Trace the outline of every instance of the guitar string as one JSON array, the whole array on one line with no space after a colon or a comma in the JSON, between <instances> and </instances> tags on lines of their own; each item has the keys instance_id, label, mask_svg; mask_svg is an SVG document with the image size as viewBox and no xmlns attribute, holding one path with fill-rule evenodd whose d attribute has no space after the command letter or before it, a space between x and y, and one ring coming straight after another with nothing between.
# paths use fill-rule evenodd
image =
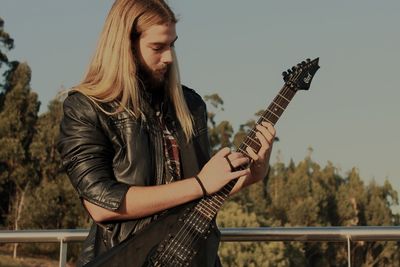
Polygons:
<instances>
[{"instance_id":1,"label":"guitar string","mask_svg":"<svg viewBox=\"0 0 400 267\"><path fill-rule=\"evenodd\" d=\"M185 231L190 227L189 225L190 223L195 224L201 219L197 219L196 221L192 221L192 219L195 215L195 213L200 214L203 218L203 215L196 210L195 210L187 220L188 221L187 226L186 228L185 225L181 229L176 236L178 239L175 240L175 244L178 245L184 245L191 239L185 240L187 236L195 235L194 239L192 243L198 242L197 241L201 234L202 233L198 234L198 230L197 232L196 229L193 229L194 232L192 233L189 231ZM182 237L184 238L179 238L180 235L183 229L184 231L188 233ZM281 91L284 95L289 91L289 89L285 88L284 88ZM255 133L253 128L248 136L254 137ZM265 118L265 115L263 114L260 119L259 122L266 119L268 120L270 118ZM207 225L212 220L203 222L203 227ZM173 242L172 241L171 246L169 246L163 251L167 251L166 252L170 249L173 244ZM290 100L289 100L284 97L282 98L289 102L285 105L287 106L288 105ZM271 111L269 112L276 116L279 119L280 116L277 116L274 114ZM243 141L242 145L245 144L245 146L249 145L244 142ZM272 117L269 113L265 114L270 117ZM176 252L176 250L180 248L178 247L172 252ZM265 113L270 110L268 109L263 113ZM174 254L170 254L172 255L171 258ZM283 110L281 114L282 114L284 110ZM273 105L272 103L270 106ZM291 98L293 97L288 97ZM274 100L273 103L275 102Z\"/></svg>"},{"instance_id":2,"label":"guitar string","mask_svg":"<svg viewBox=\"0 0 400 267\"><path fill-rule=\"evenodd\" d=\"M271 111L270 111L269 107L273 106L274 103L279 102L279 99L276 97L273 102L267 109L264 113L266 113L265 116L263 113L263 116L259 119L258 124L260 124L266 116L272 117L270 116L273 115L277 118L276 119L275 123L276 123L285 110L287 108L283 108L279 105L278 105L282 110L282 112L278 116ZM282 98L285 99L287 103L285 104L286 106L287 107L297 91L285 86L284 86L280 92L281 93L282 93L286 96L287 93L290 92L293 94L287 98L285 97ZM254 127L248 136L254 137L255 134L254 129ZM193 239L192 243L196 243L199 237L201 236L196 233L197 238ZM240 146L240 147L244 146L248 146L247 145L244 141ZM298 77L300 75L299 73L294 77ZM260 147L255 150L259 151ZM267 117L268 122L270 118ZM268 111L271 113L267 113Z\"/></svg>"},{"instance_id":3,"label":"guitar string","mask_svg":"<svg viewBox=\"0 0 400 267\"><path fill-rule=\"evenodd\" d=\"M176 235L174 240L168 244L168 245L164 250L164 252L160 254L159 258L161 258L170 250L175 251L171 247L178 244L187 244L193 234L197 232L196 229L194 229L190 226L196 223L196 221L193 221L193 217L200 214L200 218L204 220L209 219L202 224L206 226L211 222L213 218L204 218L208 215L204 215L196 209L191 212L189 216L183 226ZM225 192L224 199L221 195L225 188L222 188L219 192L215 193L212 197L209 197L200 201L201 202L195 206L200 205L204 207L208 213L209 211L209 216L217 213L218 209L222 206L223 202L227 197L230 191ZM218 205L216 198L222 199ZM171 253L171 258L173 255ZM190 230L193 229L193 232Z\"/></svg>"},{"instance_id":4,"label":"guitar string","mask_svg":"<svg viewBox=\"0 0 400 267\"><path fill-rule=\"evenodd\" d=\"M169 251L174 252L170 254L172 259L174 253L180 248L172 248L172 246L176 246L188 244L186 245L190 245L188 242L193 235L197 236L198 234L195 228L191 227L191 225L196 225L200 219L204 221L199 225L203 228L211 222L213 218L207 218L196 209L194 209L186 220L183 226L174 238L164 250L160 255L159 258L162 258ZM210 201L212 202L212 198L208 196L208 198L201 200L199 204L195 205L203 205L205 208L211 209L211 214L218 212L218 207L214 207L211 203L206 203ZM217 195L218 191L214 196L222 196ZM221 202L219 206L220 206L224 203ZM193 218L197 218L194 222ZM204 231L207 229L199 229ZM165 259L169 261L169 258Z\"/></svg>"},{"instance_id":5,"label":"guitar string","mask_svg":"<svg viewBox=\"0 0 400 267\"><path fill-rule=\"evenodd\" d=\"M195 229L191 230L189 224L195 225L199 221L201 217L205 218L203 214L194 208L194 210L187 219L187 223L184 223L184 225L179 231L173 239L175 239L175 245L178 247L173 250L172 245L173 247L174 242L170 242L170 243L167 247L163 249L164 253L159 254L160 259L170 250L172 249L171 257L172 259L173 255L179 248L179 245L186 245L191 238L189 237L194 236L190 245L192 248L192 244L197 242L197 241L201 236L203 234ZM265 118L265 116L273 117L274 116L278 119L280 118L280 114L279 117L267 108L263 115L260 118L258 124L266 120L272 123L269 119L272 118ZM284 87L275 98L277 101L272 102L269 107L274 106L275 102L279 102L278 96L282 93L286 96L286 93L293 90L285 86ZM206 230L204 227L212 221L207 218L199 225L203 228L202 232ZM290 103L291 99L294 95L289 97L289 99L283 96L280 96L287 102L286 107ZM252 138L256 135L253 127L248 135ZM282 114L285 109L281 108L282 103L276 105L282 109ZM196 214L199 215L195 221L192 221ZM249 146L249 144L246 144L244 140L240 147L244 144L245 146ZM209 208L203 199L200 203L205 203L205 206ZM182 232L186 232L186 234L181 238ZM218 209L215 211L213 213L219 210ZM249 138L246 137L245 140Z\"/></svg>"},{"instance_id":6,"label":"guitar string","mask_svg":"<svg viewBox=\"0 0 400 267\"><path fill-rule=\"evenodd\" d=\"M204 221L198 226L201 228L200 231L196 231L196 229L192 230L195 231L194 234L189 231L190 232L186 234L188 235L189 233L192 237L194 235L194 238L192 238L192 243L196 243L199 237L200 239L201 235L201 232L206 230L205 229L204 227L211 221ZM263 113L263 115L260 120L260 121L265 120L269 120L269 117L273 117L275 115L279 120L280 115L278 116L270 111L270 109L267 109L265 113L267 114L265 116ZM176 243L181 245L186 245L188 240L185 240L186 236L184 236L182 242L179 238L179 236L177 236L178 238ZM193 222L191 222L192 218L187 219L189 220L188 224L193 223L191 224L198 224L199 219ZM254 129L252 129L252 130L248 136L253 137L254 137L255 131L254 133ZM242 143L246 146L250 145L245 142ZM199 213L196 209L195 213L200 214L202 213ZM285 95L285 90L281 90ZM273 107L273 104L271 104L270 107ZM281 114L283 113L284 109L282 109L282 113ZM274 101L273 103L277 102L278 101ZM256 143L257 144L260 148L260 145ZM289 104L287 102L286 106ZM271 113L266 113L268 111ZM259 150L259 148L258 149L255 150ZM265 117L268 116L267 118Z\"/></svg>"},{"instance_id":7,"label":"guitar string","mask_svg":"<svg viewBox=\"0 0 400 267\"><path fill-rule=\"evenodd\" d=\"M165 259L163 259L163 261L167 261L174 256L174 255L179 248L179 245L184 245L185 242L176 238L183 234L183 232L187 232L186 233L185 237L188 233L187 229L189 229L190 225L190 224L194 224L198 222L200 220L200 216L196 218L196 213L201 214L197 210L191 211L189 216L185 221L183 226L176 235L176 236L171 239L169 243L164 249L162 253L160 253L158 258L162 259L163 258L164 258L166 253L171 252L169 255L170 256ZM173 246L178 246L178 247L174 249Z\"/></svg>"},{"instance_id":8,"label":"guitar string","mask_svg":"<svg viewBox=\"0 0 400 267\"><path fill-rule=\"evenodd\" d=\"M178 240L177 238L177 243L184 244L188 243L187 242L187 240L185 240L188 235L192 235L194 234L189 231L185 236L184 235L182 241L177 234ZM262 119L267 120L271 119L268 117L273 117L273 115L274 115L279 118L280 117L275 115L277 114L274 114L268 109L267 110L265 113L268 111L271 113L263 114L261 121ZM251 137L249 138L254 137L255 133L253 128L248 136ZM198 220L191 222L192 218L188 218L188 224L192 223L193 224L197 223ZM285 94L286 89L285 88L282 92ZM247 142L243 142L243 144L248 145L250 145L246 143ZM197 236L196 230L194 229L196 236ZM259 147L260 147L260 145L256 143ZM199 214L199 212L197 211L195 212ZM283 112L285 110L282 110L282 114ZM258 147L257 151L259 149ZM199 226L202 227L202 225ZM267 118L265 117L268 116ZM205 224L207 223L206 221ZM275 100L274 102L276 102ZM254 143L253 141L252 143Z\"/></svg>"},{"instance_id":9,"label":"guitar string","mask_svg":"<svg viewBox=\"0 0 400 267\"><path fill-rule=\"evenodd\" d=\"M274 104L270 105L261 117L258 123L259 125L263 120L264 118L264 121L266 116L268 120L269 119L274 115L277 117L276 121L278 120L285 110L285 108L281 108L282 110L279 116L276 116L276 114L271 114L270 108ZM294 91L289 88L285 87L279 92L282 93L285 95L290 91ZM296 92L295 90L293 94L293 95L288 98L290 99L285 99L287 103L283 105L287 107L294 96ZM248 136L254 137L255 133L253 128L249 134ZM280 100L276 97L273 102L273 103L278 102L282 105L282 101L279 101ZM240 147L247 146L246 142L244 141L240 146ZM195 238L197 239L193 239L192 244L197 242L198 238L201 238L199 237ZM259 151L260 147L255 150ZM270 113L266 113L269 111Z\"/></svg>"},{"instance_id":10,"label":"guitar string","mask_svg":"<svg viewBox=\"0 0 400 267\"><path fill-rule=\"evenodd\" d=\"M187 235L193 236L192 241L189 247L194 247L192 243L196 243L203 233L201 232L206 230L205 226L209 225L212 219L202 217L204 216L198 210L194 210L193 217L195 213L202 215L195 221L191 221L192 219L190 216L188 220L189 222L188 224L192 223L192 225L198 224L201 229L197 232L195 228L192 228L194 232L192 234L189 227L189 232L183 238L183 240L179 240L179 236L177 235L178 238L175 244L186 245L190 238L186 241L185 239ZM259 119L258 124L265 120L269 121L272 123L269 119L275 116L277 121L283 113L285 109L281 107L282 103L277 104L276 102L280 102L277 97L269 107L272 107L274 104L280 108L281 108L281 113L278 115L272 112L269 108L264 112L263 116ZM261 145L254 141L251 137L254 137L255 133L254 129L252 129L248 136L246 137L250 137L250 139L251 143L255 143L259 148L255 149L258 151ZM295 90L292 96L289 96L289 99L285 99L287 98L282 96L281 97L286 100L286 108L295 94L296 92ZM281 91L285 96L288 91L294 91L288 88L283 88ZM243 142L240 147L244 147L242 149L250 144ZM200 218L204 218L201 224L197 223L200 219ZM191 256L189 260L195 255L189 255ZM179 248L178 246L174 252ZM214 212L218 211L218 208L216 211L212 211ZM205 204L206 208L208 206ZM186 227L185 231L188 228ZM188 249L185 250L188 251ZM251 144L250 145L252 148Z\"/></svg>"},{"instance_id":11,"label":"guitar string","mask_svg":"<svg viewBox=\"0 0 400 267\"><path fill-rule=\"evenodd\" d=\"M194 238L192 242L191 246L193 246L192 244L195 244L197 241L201 236L196 236L196 238ZM254 127L249 134L248 136L254 137L255 134ZM240 147L247 146L247 145L244 141L240 146ZM265 116L273 117L270 115L272 114L269 114L265 115L261 116L265 119ZM260 148L256 149L259 150L259 149ZM269 119L268 117L267 119ZM242 149L244 149L243 147Z\"/></svg>"},{"instance_id":12,"label":"guitar string","mask_svg":"<svg viewBox=\"0 0 400 267\"><path fill-rule=\"evenodd\" d=\"M194 209L186 220L183 227L180 230L177 234L175 240L176 238L176 243L183 244L187 244L190 239L190 236L197 232L196 229L191 228L191 225L195 225L198 221L203 220L201 225L204 229L204 225L205 226L211 222L212 218L208 218L196 209ZM213 213L217 213L215 212L219 209L216 207L212 206L212 203L207 203L207 201L212 201L211 197L206 199L204 199L197 205L203 205L203 207L207 208L209 213L211 209L211 212L209 215ZM175 243L171 243L171 246L167 247L165 251L170 250L172 249L170 247ZM191 229L193 229L193 232L191 232ZM195 218L194 222L193 218ZM173 247L172 250L173 252Z\"/></svg>"},{"instance_id":13,"label":"guitar string","mask_svg":"<svg viewBox=\"0 0 400 267\"><path fill-rule=\"evenodd\" d=\"M195 243L197 242L200 237L201 239L201 234L198 234L198 232L195 232L195 233L191 235L195 237L192 238L192 241L190 245L190 247L193 247L193 244L197 244ZM255 133L253 129L248 136L254 136ZM244 142L243 142L241 146L242 147L247 145L249 145ZM265 120L265 116L267 116L271 117L271 114L268 114L263 116ZM187 242L182 242L183 244L187 244ZM260 147L256 149L257 150L259 150ZM205 226L207 225L203 225L203 227ZM190 241L190 240L191 239L187 240ZM205 230L204 228L203 230Z\"/></svg>"},{"instance_id":14,"label":"guitar string","mask_svg":"<svg viewBox=\"0 0 400 267\"><path fill-rule=\"evenodd\" d=\"M278 106L276 102L279 102L278 96L273 100L278 100L273 102L269 107L273 107L274 104L281 108L282 110L281 114L278 115L278 116L274 113L268 108L264 113L266 113L265 115L263 113L263 116L259 119L258 124L265 120L265 119L269 121L273 124L268 118L272 116L270 115L274 115L276 118L275 124L276 123L285 110L285 108L282 108L278 103ZM288 99L287 99L281 95L282 98L286 100L286 107L287 107L296 92L296 90L291 90L290 88L286 88L285 87L280 91L285 95L289 90L292 91L293 95L288 97L290 98ZM194 238L192 238L192 243L196 243L199 237L200 238L201 237L201 233L200 233L194 229ZM206 217L207 221L203 222L203 231L205 230L204 226L207 226L212 219L207 218ZM252 130L248 136L250 136L250 140L252 139L251 137L254 137L255 133L253 128ZM195 212L196 213L201 215L204 220L203 214L197 210L195 209L196 210L192 213L194 217ZM243 142L240 147L244 146L248 146L250 144ZM183 244L187 243L185 240L185 236L182 242L179 243ZM192 220L190 216L188 220ZM175 243L178 244L179 239ZM260 146L257 142L255 143L259 146ZM217 208L217 210L212 212L217 212L218 210ZM256 149L258 151L260 147ZM225 198L226 200L227 196L226 194ZM176 236L179 238L179 234ZM270 116L266 118L265 116L266 116ZM243 147L242 151L245 148ZM175 250L176 253L176 251L179 247ZM267 113L267 111L271 112ZM192 245L189 247L193 247ZM189 240L186 241L190 241L190 238ZM194 255L190 256L193 257ZM287 89L286 93L285 91ZM226 187L222 188L225 189L225 188ZM276 106L275 109L276 111ZM204 203L206 202L201 202ZM189 232L190 234L190 229Z\"/></svg>"},{"instance_id":15,"label":"guitar string","mask_svg":"<svg viewBox=\"0 0 400 267\"><path fill-rule=\"evenodd\" d=\"M194 237L192 243L196 243L199 237L200 238L201 237L201 233L200 233L194 229L193 228L194 233L191 233L189 228L189 233L186 234L183 238L183 240L180 240L178 235L177 243L182 244L186 244L190 239L189 240L185 240L185 238L189 235L194 235ZM272 112L271 112L269 108L268 108L261 117L259 121L267 120L270 121L269 119L271 119L274 115L278 120L280 116L281 115L278 116ZM291 89L289 88L285 88L285 87L280 91L285 95ZM248 136L253 137L254 137L255 134L254 127L249 134ZM282 98L286 100L287 103L286 106L288 105L290 100L288 100L294 96L294 93L293 96L289 97L289 99L285 99L287 98L285 97ZM243 145L248 146L244 141L241 146ZM205 225L206 227L207 222L204 222L203 228ZM273 101L273 103L275 102L279 102L279 98L278 101ZM196 211L195 212L199 214L199 213L200 212ZM274 105L272 104L271 103L270 107ZM283 113L284 109L283 109L281 114ZM191 219L192 218L187 219L190 221ZM259 147L258 149L255 150L259 150ZM270 111L269 112L269 113L266 112ZM268 116L267 118L265 117ZM197 221L193 222L194 223Z\"/></svg>"}]
</instances>

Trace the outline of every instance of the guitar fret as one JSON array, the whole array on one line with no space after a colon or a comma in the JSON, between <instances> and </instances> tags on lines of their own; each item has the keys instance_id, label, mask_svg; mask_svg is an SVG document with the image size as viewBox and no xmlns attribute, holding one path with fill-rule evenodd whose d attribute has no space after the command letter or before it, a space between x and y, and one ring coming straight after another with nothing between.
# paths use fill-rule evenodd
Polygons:
<instances>
[{"instance_id":1,"label":"guitar fret","mask_svg":"<svg viewBox=\"0 0 400 267\"><path fill-rule=\"evenodd\" d=\"M212 215L213 211L208 205L207 206L205 202L201 202L201 205L199 205L202 210L209 213L210 215L211 213Z\"/></svg>"},{"instance_id":2,"label":"guitar fret","mask_svg":"<svg viewBox=\"0 0 400 267\"><path fill-rule=\"evenodd\" d=\"M268 108L268 111L273 113L277 115L277 117L279 117L283 114L284 110L283 108L273 102Z\"/></svg>"},{"instance_id":3,"label":"guitar fret","mask_svg":"<svg viewBox=\"0 0 400 267\"><path fill-rule=\"evenodd\" d=\"M195 207L195 210L208 219L212 219L213 218L212 214L205 212L207 211L203 209L203 208L198 205L198 206Z\"/></svg>"},{"instance_id":4,"label":"guitar fret","mask_svg":"<svg viewBox=\"0 0 400 267\"><path fill-rule=\"evenodd\" d=\"M266 115L271 115L271 114L275 116L276 118L280 118L278 116L271 112ZM272 123L272 117L271 120L268 120L264 115L260 117L262 117L262 118L268 121L271 121Z\"/></svg>"},{"instance_id":5,"label":"guitar fret","mask_svg":"<svg viewBox=\"0 0 400 267\"><path fill-rule=\"evenodd\" d=\"M223 200L221 203L221 201L214 198L212 199L213 207L215 210L215 215L219 209L220 209L223 204Z\"/></svg>"},{"instance_id":6,"label":"guitar fret","mask_svg":"<svg viewBox=\"0 0 400 267\"><path fill-rule=\"evenodd\" d=\"M243 142L245 143L249 146L254 149L254 148L261 147L261 143L260 143L257 141L249 138L248 140L251 142L250 144L245 141Z\"/></svg>"},{"instance_id":7,"label":"guitar fret","mask_svg":"<svg viewBox=\"0 0 400 267\"><path fill-rule=\"evenodd\" d=\"M215 194L215 197L217 200L218 198L221 204L222 205L225 199L221 196L219 194Z\"/></svg>"},{"instance_id":8,"label":"guitar fret","mask_svg":"<svg viewBox=\"0 0 400 267\"><path fill-rule=\"evenodd\" d=\"M251 140L253 142L259 145L261 145L258 140L254 139L250 136L247 136L247 138Z\"/></svg>"},{"instance_id":9,"label":"guitar fret","mask_svg":"<svg viewBox=\"0 0 400 267\"><path fill-rule=\"evenodd\" d=\"M247 151L243 150L243 148L239 147L238 150L238 152L240 152L250 158L251 158L250 155L248 155Z\"/></svg>"},{"instance_id":10,"label":"guitar fret","mask_svg":"<svg viewBox=\"0 0 400 267\"><path fill-rule=\"evenodd\" d=\"M208 203L208 204L212 209L214 213L216 213L221 205L222 205L222 203L220 204L217 203L217 200L211 197L209 198L208 198L206 202Z\"/></svg>"},{"instance_id":11,"label":"guitar fret","mask_svg":"<svg viewBox=\"0 0 400 267\"><path fill-rule=\"evenodd\" d=\"M208 205L208 204L205 200L203 203L203 208L210 212L211 214L216 211L213 210L213 207Z\"/></svg>"},{"instance_id":12,"label":"guitar fret","mask_svg":"<svg viewBox=\"0 0 400 267\"><path fill-rule=\"evenodd\" d=\"M246 137L252 141L257 143L258 141L257 140L252 137L254 137L252 133L250 136L250 134ZM249 130L252 131L255 135L256 131L255 133L254 129Z\"/></svg>"},{"instance_id":13,"label":"guitar fret","mask_svg":"<svg viewBox=\"0 0 400 267\"><path fill-rule=\"evenodd\" d=\"M284 96L279 93L278 95L280 96L284 99L289 103L291 101Z\"/></svg>"},{"instance_id":14,"label":"guitar fret","mask_svg":"<svg viewBox=\"0 0 400 267\"><path fill-rule=\"evenodd\" d=\"M270 112L268 113L274 115L275 117L279 119L280 116L279 116L273 112L269 110L266 111ZM262 117L263 117L263 116L262 115Z\"/></svg>"},{"instance_id":15,"label":"guitar fret","mask_svg":"<svg viewBox=\"0 0 400 267\"><path fill-rule=\"evenodd\" d=\"M222 188L222 191L223 189L227 196L228 194L229 196L230 190L229 192L226 188Z\"/></svg>"},{"instance_id":16,"label":"guitar fret","mask_svg":"<svg viewBox=\"0 0 400 267\"><path fill-rule=\"evenodd\" d=\"M272 103L279 107L281 110L282 108L282 112L286 109L284 108L274 101Z\"/></svg>"},{"instance_id":17,"label":"guitar fret","mask_svg":"<svg viewBox=\"0 0 400 267\"><path fill-rule=\"evenodd\" d=\"M217 202L216 205L221 205L224 203L222 202L216 198L213 198L213 200L215 200Z\"/></svg>"},{"instance_id":18,"label":"guitar fret","mask_svg":"<svg viewBox=\"0 0 400 267\"><path fill-rule=\"evenodd\" d=\"M222 199L222 202L226 201L225 200L229 195L231 189L229 189L229 185L226 185L223 189L222 187L222 191L221 189L217 194L220 199ZM229 192L227 193L223 190L228 190Z\"/></svg>"},{"instance_id":19,"label":"guitar fret","mask_svg":"<svg viewBox=\"0 0 400 267\"><path fill-rule=\"evenodd\" d=\"M264 120L262 121L265 121L273 125L276 124L274 122L267 118L263 116L259 117Z\"/></svg>"}]
</instances>

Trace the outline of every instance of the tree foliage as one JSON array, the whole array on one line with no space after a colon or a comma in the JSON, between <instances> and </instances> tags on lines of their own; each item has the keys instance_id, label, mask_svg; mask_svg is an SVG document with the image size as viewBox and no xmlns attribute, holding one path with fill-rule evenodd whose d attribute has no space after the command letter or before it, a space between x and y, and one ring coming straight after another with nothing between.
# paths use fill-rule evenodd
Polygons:
<instances>
[{"instance_id":1,"label":"tree foliage","mask_svg":"<svg viewBox=\"0 0 400 267\"><path fill-rule=\"evenodd\" d=\"M1 68L3 63L8 63L8 58L4 50L4 49L8 51L14 47L14 41L10 36L4 29L4 21L0 16L0 68Z\"/></svg>"},{"instance_id":2,"label":"tree foliage","mask_svg":"<svg viewBox=\"0 0 400 267\"><path fill-rule=\"evenodd\" d=\"M14 47L14 41L4 30L4 22L0 17L0 69L3 65L2 73L5 81L0 84L0 227L8 229L52 229L88 227L89 219L83 209L79 199L61 166L60 157L56 150L56 140L59 133L59 125L62 115L62 106L60 101L56 99L49 104L47 112L38 115L39 103L37 95L30 89L31 70L27 64L9 60L5 53ZM398 194L387 180L382 186L374 182L366 183L359 174L358 170L354 168L343 176L330 161L323 167L312 159L312 149L298 164L291 160L287 165L278 159L273 165L268 178L243 190L229 199L218 214L217 221L221 227L355 226L399 225L399 215L393 213L393 207L398 205ZM347 250L344 244L300 242L251 242L247 243L222 243L219 253L225 266L347 266ZM210 140L213 153L225 146L233 148L239 146L249 130L255 126L256 120L251 119L246 122L235 132L229 121L217 122L217 114L223 111L223 100L216 94L204 96L210 107L208 115ZM353 266L399 266L399 247L397 243L389 242L352 242ZM37 252L44 251L44 246L37 246ZM58 248L54 247L53 254Z\"/></svg>"},{"instance_id":3,"label":"tree foliage","mask_svg":"<svg viewBox=\"0 0 400 267\"><path fill-rule=\"evenodd\" d=\"M279 160L273 164L268 179L247 188L230 198L220 211L217 220L221 227L261 227L322 226L369 226L398 225L398 215L393 213L393 208L398 205L398 194L387 180L382 186L372 181L367 186L355 167L344 175L340 175L338 171L330 161L323 167L312 159L312 147L309 152L302 161L297 163L290 161L287 165ZM229 266L347 266L347 250L344 244L327 243L295 242L247 243L222 243L219 252L224 265ZM397 244L390 242L353 242L352 247L353 262L351 266L397 266L399 254ZM251 120L240 126L236 133L228 132L231 141L225 139L225 143L233 149L241 144L248 131L254 127L255 120ZM210 125L210 133L217 141L223 134L219 129L220 124L216 123L215 113L213 113ZM223 102L215 95L211 98L206 98L214 101L212 106L224 110L221 106ZM218 144L213 147L214 151L219 149L222 145ZM223 124L225 129L233 129L230 125ZM261 113L257 111L256 116Z\"/></svg>"},{"instance_id":4,"label":"tree foliage","mask_svg":"<svg viewBox=\"0 0 400 267\"><path fill-rule=\"evenodd\" d=\"M13 228L17 229L21 210L27 190L36 185L38 181L38 177L35 172L29 149L33 137L39 104L36 93L32 93L29 85L31 76L31 72L29 66L24 63L17 63L8 76L7 84L10 83L10 88L5 95L5 100L0 113L0 149L0 184L4 184L6 188L11 189L13 201L9 201L8 219L9 223L14 225ZM9 194L11 193L2 191L4 193Z\"/></svg>"},{"instance_id":5,"label":"tree foliage","mask_svg":"<svg viewBox=\"0 0 400 267\"><path fill-rule=\"evenodd\" d=\"M0 63L8 67L2 72L5 79L0 91L0 227L7 229L45 229L74 228L88 225L88 219L84 212L80 202L68 180L65 173L60 167L60 157L56 151L55 145L59 130L59 126L62 114L61 102L56 100L51 102L47 112L39 116L38 113L40 105L37 94L32 91L30 86L31 76L31 70L27 63L21 63L17 61L8 61L5 51L13 48L13 41L3 29L4 21L0 19ZM14 257L16 256L17 246L14 246Z\"/></svg>"},{"instance_id":6,"label":"tree foliage","mask_svg":"<svg viewBox=\"0 0 400 267\"><path fill-rule=\"evenodd\" d=\"M5 77L10 74L9 73L9 69L13 64L13 62L9 62L6 52L14 48L14 41L11 37L4 29L4 21L0 16L0 70L2 73L0 80L0 112L4 103L5 91L6 86L3 82L3 77Z\"/></svg>"}]
</instances>

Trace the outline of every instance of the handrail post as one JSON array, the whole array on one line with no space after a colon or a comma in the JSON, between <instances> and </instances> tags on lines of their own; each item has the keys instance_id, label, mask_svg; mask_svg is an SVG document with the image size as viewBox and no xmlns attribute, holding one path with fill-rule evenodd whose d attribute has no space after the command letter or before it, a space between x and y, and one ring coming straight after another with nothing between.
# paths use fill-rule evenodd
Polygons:
<instances>
[{"instance_id":1,"label":"handrail post","mask_svg":"<svg viewBox=\"0 0 400 267\"><path fill-rule=\"evenodd\" d=\"M64 267L66 266L67 256L67 251L68 243L64 242L64 241L62 238L60 241L60 252L59 267Z\"/></svg>"},{"instance_id":2,"label":"handrail post","mask_svg":"<svg viewBox=\"0 0 400 267\"><path fill-rule=\"evenodd\" d=\"M347 235L347 246L348 262L348 267L351 267L351 244L350 237L352 236Z\"/></svg>"}]
</instances>

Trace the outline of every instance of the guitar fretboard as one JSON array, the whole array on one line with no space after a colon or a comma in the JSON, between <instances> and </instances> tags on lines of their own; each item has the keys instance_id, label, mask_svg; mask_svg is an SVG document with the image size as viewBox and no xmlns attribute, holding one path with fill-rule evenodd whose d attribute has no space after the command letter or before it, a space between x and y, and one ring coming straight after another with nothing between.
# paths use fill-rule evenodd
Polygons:
<instances>
[{"instance_id":1,"label":"guitar fretboard","mask_svg":"<svg viewBox=\"0 0 400 267\"><path fill-rule=\"evenodd\" d=\"M258 121L257 121L256 125L260 124L265 121L275 125L293 98L296 93L296 90L290 88L289 86L285 85L279 92L268 107L262 114ZM237 181L238 180L233 180L216 193L201 200L194 208L204 217L211 220L222 206L225 201L228 197L230 193ZM261 147L261 144L255 134L257 130L254 126L249 132L242 142L237 151L242 153L250 159L251 159L246 150L247 146L248 147L252 148L257 154Z\"/></svg>"},{"instance_id":2,"label":"guitar fretboard","mask_svg":"<svg viewBox=\"0 0 400 267\"><path fill-rule=\"evenodd\" d=\"M180 235L185 236L193 236L193 228L195 228L195 236L200 235L206 232L211 222L229 195L231 191L237 182L237 180L233 180L227 184L218 192L210 196L204 198L196 204L192 212L186 217L185 224L182 228L183 230L173 239L180 240ZM264 112L255 125L261 124L264 120L274 126L283 113L296 93L296 90L291 88L286 84L279 92L272 102ZM255 134L257 129L254 126L249 132L237 150L237 151L242 153L250 159L251 159L246 150L247 147L252 148L257 154L261 147L261 144Z\"/></svg>"},{"instance_id":3,"label":"guitar fretboard","mask_svg":"<svg viewBox=\"0 0 400 267\"><path fill-rule=\"evenodd\" d=\"M158 249L159 253L154 257L155 262L170 263L172 258L177 259L172 266L185 266L190 263L196 253L193 246L201 238L207 238L210 226L212 228L212 221L234 187L238 179L231 181L220 190L213 194L202 199L180 219L183 223L178 232L167 241L167 245L159 245ZM307 62L303 62L283 73L285 84L279 92L272 102L262 114L255 126L251 129L236 151L240 152L252 160L247 151L248 147L256 153L260 150L261 144L256 135L257 129L255 127L263 122L268 122L275 125L291 101L298 90L307 90L314 75L318 68L318 57L312 61L307 58ZM246 168L243 166L235 169L236 170ZM176 255L176 257L171 257L171 255Z\"/></svg>"}]
</instances>

